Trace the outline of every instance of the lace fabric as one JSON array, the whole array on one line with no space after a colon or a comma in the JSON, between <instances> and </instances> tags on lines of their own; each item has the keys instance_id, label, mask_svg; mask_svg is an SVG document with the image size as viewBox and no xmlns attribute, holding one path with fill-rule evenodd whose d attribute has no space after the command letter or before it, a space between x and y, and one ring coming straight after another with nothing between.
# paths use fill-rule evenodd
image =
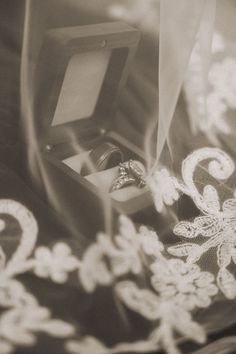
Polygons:
<instances>
[{"instance_id":1,"label":"lace fabric","mask_svg":"<svg viewBox=\"0 0 236 354\"><path fill-rule=\"evenodd\" d=\"M200 192L193 179L198 166L207 161L205 172L218 181L225 181L234 173L234 163L226 153L216 148L203 148L194 152L182 162L182 182L170 176L164 171L164 178L169 178L172 184L166 183L167 192L162 187L162 192L165 197L161 202L163 206L174 203L176 198L170 197L174 193L175 197L183 193L191 197L201 214L192 221L179 221L172 230L174 234L191 240L191 242L179 242L175 245L170 246L163 244L154 230L141 224L138 229L128 217L121 216L119 222L119 232L113 237L100 232L95 242L90 245L81 257L76 256L66 242L58 242L52 247L36 246L37 236L37 224L32 214L22 205L12 200L0 200L0 214L8 214L17 220L22 230L22 234L17 247L9 258L1 246L1 294L0 299L2 308L0 334L3 345L1 353L11 353L16 345L33 345L36 340L36 333L45 331L48 335L65 338L65 349L70 353L112 353L132 351L147 352L163 347L170 354L179 352L176 346L176 334L203 344L206 339L206 333L203 325L197 323L193 316L197 309L204 309L223 298L236 299L236 280L229 268L235 261L235 193L232 188L232 196L221 202L216 188L211 184L206 184ZM36 296L27 290L18 279L19 274L34 273L39 278L47 279L58 284L66 284L72 272L85 293L96 295L97 288L112 287L116 299L125 312L128 310L137 314L150 323L151 327L147 337L132 343L119 342L111 347L102 342L100 338L88 333L83 337L79 336L73 323L51 317L50 310L40 305ZM202 260L209 250L214 250L215 262L212 255L212 263L217 262L217 272L212 272ZM154 194L157 205L162 205L156 200L161 198L160 193ZM160 178L154 180L158 192ZM7 224L1 219L1 232ZM16 320L18 335L14 336ZM179 190L179 194L175 190Z\"/></svg>"},{"instance_id":2,"label":"lace fabric","mask_svg":"<svg viewBox=\"0 0 236 354\"><path fill-rule=\"evenodd\" d=\"M231 128L229 123L227 120L227 111L235 109L235 69L236 63L234 57L226 56L225 53L230 53L226 48L226 42L224 38L221 34L216 32L214 35L212 45L212 53L216 58L211 65L208 76L208 85L209 87L206 98L206 112L205 107L204 84L201 80L202 76L201 60L199 44L198 42L193 51L190 61L187 77L185 81L185 92L188 105L189 115L191 122L192 131L196 134L198 131L202 131L207 137L211 141L215 144L220 144L217 134L225 134L229 135L231 132Z\"/></svg>"},{"instance_id":3,"label":"lace fabric","mask_svg":"<svg viewBox=\"0 0 236 354\"><path fill-rule=\"evenodd\" d=\"M69 230L73 230L68 238L48 233L42 237L39 233L43 221L16 198L0 199L0 354L11 354L19 350L29 353L52 350L60 354L86 354L149 353L163 350L169 354L179 354L188 340L194 348L205 346L209 335L235 323L234 315L236 292L235 266L236 262L236 207L235 154L223 143L222 136L233 134L229 112L235 109L235 58L228 55L232 48L226 36L218 30L214 31L212 48L214 61L206 76L207 62L204 56L210 49L207 45L213 31L212 24L215 14L215 2L182 0L175 9L172 1L161 1L160 12L160 108L157 154L158 160L149 169L146 181L152 195L154 207L150 218L133 219L124 215L119 215L116 225L108 225L111 232L98 230L90 239L80 238L78 228L71 224L69 216L72 209L65 196L57 185L55 176L51 176L38 151L38 139L31 99L34 91L33 71L45 27L77 24L79 11L93 6L70 0L66 6L64 1L60 0L57 14L52 11L56 1L45 3L43 7L26 1L25 29L22 56L21 89L22 111L30 138L29 160L31 171L41 182L52 204L58 204ZM146 5L135 8L131 1L130 11L118 15L144 29L148 25L148 36L153 35L153 15L144 19L140 16L144 10L148 13L157 8L157 1L148 1ZM197 354L220 350L226 353L234 350L235 338L230 338L196 351ZM135 78L147 89L153 86L146 74L152 70L148 67ZM178 99L183 82L185 102ZM109 7L109 12L117 16L117 10ZM204 39L204 31L210 28L209 36ZM88 215L88 219L91 224L96 215ZM47 10L56 17L49 20ZM136 99L145 106L146 100ZM127 8L122 0L118 5ZM105 214L110 205L104 205ZM79 208L73 213L83 213ZM181 53L180 43L184 42ZM142 140L149 141L146 135ZM76 140L78 150L80 146Z\"/></svg>"}]
</instances>

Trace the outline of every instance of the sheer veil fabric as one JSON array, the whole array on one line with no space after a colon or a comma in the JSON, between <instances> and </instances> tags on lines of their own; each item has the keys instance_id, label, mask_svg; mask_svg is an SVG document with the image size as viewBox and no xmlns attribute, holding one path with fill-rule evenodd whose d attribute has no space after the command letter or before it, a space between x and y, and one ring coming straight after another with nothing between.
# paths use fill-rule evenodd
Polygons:
<instances>
[{"instance_id":1,"label":"sheer veil fabric","mask_svg":"<svg viewBox=\"0 0 236 354\"><path fill-rule=\"evenodd\" d=\"M212 38L214 29L215 17L216 1L212 0L208 1L179 1L177 6L174 6L173 1L160 1L160 18L159 41L159 125L157 141L157 162L160 157L162 151L166 140L167 140L171 122L173 118L181 88L183 84L193 48L198 37L200 43L201 51L201 59L203 82L205 82L208 71Z\"/></svg>"},{"instance_id":2,"label":"sheer veil fabric","mask_svg":"<svg viewBox=\"0 0 236 354\"><path fill-rule=\"evenodd\" d=\"M151 353L164 350L167 354L190 353L210 353L212 348L230 353L235 347L235 337L222 340L218 347L208 343L208 335L212 338L228 326L235 324L236 290L235 268L236 264L236 204L235 153L232 142L235 137L232 113L236 108L235 49L232 43L232 27L230 36L221 21L221 9L228 7L231 13L234 5L228 0L223 4L215 0L149 0L143 6L143 1L117 1L95 0L86 4L81 0L52 0L45 2L26 0L21 65L21 112L27 148L27 160L31 178L59 213L70 236L66 238L55 237L41 244L38 232L40 228L35 216L21 202L11 199L0 200L0 213L10 217L0 219L0 231L11 234L12 229L7 227L8 220L15 219L20 229L18 246L10 254L0 239L0 354L9 354L22 349L27 353L39 352L69 354ZM147 171L146 182L153 199L152 212L133 218L122 214L111 219L111 201L102 192L100 213L104 219L105 228L85 237L75 220L77 215L83 212L83 200L78 200L78 208L67 197L67 187L61 188L42 157L37 122L40 116L36 109L37 91L35 76L40 49L46 31L51 28L66 27L111 20L111 15L121 18L143 31L144 45L136 56L123 99L132 98L129 108L121 99L119 110L132 113L136 107L145 114L140 124L139 139L146 153ZM77 154L83 153L84 149L73 131L67 131ZM47 300L37 296L37 288L29 284L32 279L41 287L46 284L48 289ZM127 113L126 126L131 126L130 135L136 136L132 118ZM151 66L148 56L157 52L159 42L159 59ZM86 215L85 222L92 224L97 215ZM154 142L146 137L156 125ZM217 109L216 120L212 119L212 105ZM146 144L155 145L154 156L150 159L149 153L153 148ZM113 5L122 7L122 12L112 9ZM158 85L152 81L158 71ZM140 15L145 9L147 21ZM146 48L150 50L143 61ZM153 16L153 10L158 11L157 17ZM153 22L159 17L159 24ZM100 8L102 4L107 14Z\"/></svg>"}]
</instances>

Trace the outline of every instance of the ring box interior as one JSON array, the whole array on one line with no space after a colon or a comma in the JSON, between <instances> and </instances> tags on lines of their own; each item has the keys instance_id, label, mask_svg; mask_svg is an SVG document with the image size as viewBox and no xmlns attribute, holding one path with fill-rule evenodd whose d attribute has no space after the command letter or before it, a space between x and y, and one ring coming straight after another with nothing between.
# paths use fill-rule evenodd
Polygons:
<instances>
[{"instance_id":1,"label":"ring box interior","mask_svg":"<svg viewBox=\"0 0 236 354\"><path fill-rule=\"evenodd\" d=\"M86 162L90 151L103 142L111 142L121 149L126 160L133 159L145 164L143 152L130 141L117 133L113 127L118 124L117 106L120 93L124 87L140 35L137 30L124 23L118 22L93 25L52 29L47 32L41 50L36 75L36 88L35 111L37 130L39 134L40 148L44 162L51 179L65 201L65 206L71 207L73 213L76 209L75 217L84 212L87 216L92 214L94 218L101 219L99 204L102 198L109 198L111 204L119 213L134 214L146 208L152 204L150 193L147 187L141 189L134 185L111 192L111 185L119 174L119 166L100 171L93 170L86 176L81 175L81 169Z\"/></svg>"}]
</instances>

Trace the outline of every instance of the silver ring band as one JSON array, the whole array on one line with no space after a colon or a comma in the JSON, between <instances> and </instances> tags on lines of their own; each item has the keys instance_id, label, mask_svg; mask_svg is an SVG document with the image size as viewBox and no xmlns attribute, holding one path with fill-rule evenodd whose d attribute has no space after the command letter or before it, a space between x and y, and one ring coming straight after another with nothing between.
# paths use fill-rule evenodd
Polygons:
<instances>
[{"instance_id":1,"label":"silver ring band","mask_svg":"<svg viewBox=\"0 0 236 354\"><path fill-rule=\"evenodd\" d=\"M123 154L119 147L109 142L105 142L95 148L90 152L89 157L91 163L94 167L96 171L102 171L119 165L119 163L123 162L124 158ZM88 164L86 164L82 167L81 174L81 175L85 176L91 173L91 168L90 170Z\"/></svg>"}]
</instances>

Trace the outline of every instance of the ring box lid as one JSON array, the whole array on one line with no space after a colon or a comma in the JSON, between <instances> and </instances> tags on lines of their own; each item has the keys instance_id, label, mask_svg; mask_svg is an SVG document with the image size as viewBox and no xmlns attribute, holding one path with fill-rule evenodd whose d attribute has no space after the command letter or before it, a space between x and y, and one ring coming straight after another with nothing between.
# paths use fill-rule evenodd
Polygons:
<instances>
[{"instance_id":1,"label":"ring box lid","mask_svg":"<svg viewBox=\"0 0 236 354\"><path fill-rule=\"evenodd\" d=\"M125 85L129 65L132 59L140 37L139 31L122 22L113 22L93 25L61 28L49 30L46 35L40 54L35 78L36 84L35 107L36 127L39 138L45 144L53 145L71 140L71 132L81 139L89 139L89 137L101 134L108 130L112 123L120 92Z\"/></svg>"}]
</instances>

